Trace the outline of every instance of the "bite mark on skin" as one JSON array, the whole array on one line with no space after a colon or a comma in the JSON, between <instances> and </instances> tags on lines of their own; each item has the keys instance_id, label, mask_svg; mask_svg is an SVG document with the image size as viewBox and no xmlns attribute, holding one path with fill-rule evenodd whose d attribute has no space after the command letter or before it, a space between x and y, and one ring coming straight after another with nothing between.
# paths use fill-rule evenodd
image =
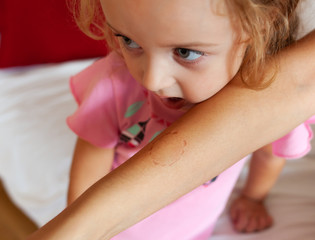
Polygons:
<instances>
[{"instance_id":1,"label":"bite mark on skin","mask_svg":"<svg viewBox=\"0 0 315 240\"><path fill-rule=\"evenodd\" d=\"M187 146L187 142L184 138L184 140L179 139L174 143L176 144L169 145L168 143L168 139L170 138L177 137L178 132L177 131L173 131L164 135L164 137L158 141L154 142L149 150L149 154L151 158L154 165L163 166L171 166L181 159L185 152ZM167 158L163 158L155 151L162 147L169 153L169 154Z\"/></svg>"}]
</instances>

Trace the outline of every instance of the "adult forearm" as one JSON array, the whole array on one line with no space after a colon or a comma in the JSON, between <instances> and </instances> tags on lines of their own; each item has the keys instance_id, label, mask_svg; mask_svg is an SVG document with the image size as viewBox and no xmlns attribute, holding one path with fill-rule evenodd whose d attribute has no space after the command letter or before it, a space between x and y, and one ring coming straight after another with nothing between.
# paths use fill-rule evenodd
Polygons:
<instances>
[{"instance_id":1,"label":"adult forearm","mask_svg":"<svg viewBox=\"0 0 315 240\"><path fill-rule=\"evenodd\" d=\"M259 91L246 89L237 78L223 90L209 100L196 106L149 144L125 164L109 174L91 188L72 205L29 239L108 239L166 205L211 178L215 176L244 156L262 146L280 137L310 116L315 113L315 79L314 60L310 59L315 55L315 37L313 33L308 40L301 42L298 46L285 50L280 56L280 68L275 82L269 88Z\"/></svg>"}]
</instances>

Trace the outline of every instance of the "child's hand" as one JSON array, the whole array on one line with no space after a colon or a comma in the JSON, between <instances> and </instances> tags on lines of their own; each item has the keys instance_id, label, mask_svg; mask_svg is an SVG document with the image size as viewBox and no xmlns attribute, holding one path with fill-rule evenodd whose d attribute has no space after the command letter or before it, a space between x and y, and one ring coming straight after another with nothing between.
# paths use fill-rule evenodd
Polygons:
<instances>
[{"instance_id":1,"label":"child's hand","mask_svg":"<svg viewBox=\"0 0 315 240\"><path fill-rule=\"evenodd\" d=\"M272 219L264 205L263 201L256 201L252 199L245 196L241 196L235 200L234 200L230 208L230 217L235 230L241 232L249 233L263 230L270 227L273 223Z\"/></svg>"}]
</instances>

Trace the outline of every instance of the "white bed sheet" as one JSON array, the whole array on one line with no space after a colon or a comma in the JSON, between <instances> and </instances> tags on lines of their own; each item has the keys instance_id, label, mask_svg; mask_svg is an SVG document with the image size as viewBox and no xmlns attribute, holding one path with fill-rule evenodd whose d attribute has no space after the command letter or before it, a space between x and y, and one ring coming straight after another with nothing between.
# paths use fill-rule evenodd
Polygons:
<instances>
[{"instance_id":1,"label":"white bed sheet","mask_svg":"<svg viewBox=\"0 0 315 240\"><path fill-rule=\"evenodd\" d=\"M65 118L75 110L76 105L69 91L68 82L69 77L89 65L94 60L84 60L82 61L74 61L57 64L50 64L4 70L0 70L0 177L15 203L23 209L38 225L42 225L53 217L64 208L68 181L68 173L76 136L66 127ZM254 234L238 234L233 231L226 212L220 218L214 233L213 240L260 240L264 239L275 240L283 239L288 240L294 239L315 240L315 150L302 159L288 162L278 182L272 191L267 203L275 219L274 227L262 233ZM300 36L314 28L315 0L301 2L305 12L302 19L304 24L300 32ZM232 196L238 192L246 174L245 169Z\"/></svg>"},{"instance_id":2,"label":"white bed sheet","mask_svg":"<svg viewBox=\"0 0 315 240\"><path fill-rule=\"evenodd\" d=\"M68 178L68 174L75 138L74 134L67 128L65 121L66 116L73 112L76 106L70 93L68 82L70 76L90 64L91 60L86 61L76 61L65 63L33 66L0 71L0 169L0 177L13 200L26 211L28 215L40 225L45 223L65 206L65 195Z\"/></svg>"}]
</instances>

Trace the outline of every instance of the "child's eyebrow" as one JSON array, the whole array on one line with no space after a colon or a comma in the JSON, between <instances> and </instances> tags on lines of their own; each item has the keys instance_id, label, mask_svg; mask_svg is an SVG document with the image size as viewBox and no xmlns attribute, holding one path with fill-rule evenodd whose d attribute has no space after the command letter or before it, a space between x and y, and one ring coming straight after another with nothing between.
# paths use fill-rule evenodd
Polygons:
<instances>
[{"instance_id":1,"label":"child's eyebrow","mask_svg":"<svg viewBox=\"0 0 315 240\"><path fill-rule=\"evenodd\" d=\"M117 33L121 33L121 32L114 28L110 23L106 22L106 23L113 31ZM123 34L122 33L122 35L123 35Z\"/></svg>"},{"instance_id":2,"label":"child's eyebrow","mask_svg":"<svg viewBox=\"0 0 315 240\"><path fill-rule=\"evenodd\" d=\"M185 43L176 43L166 44L165 47L169 47L176 46L178 48L185 48L202 47L214 47L220 45L218 44L213 43L199 42L189 42Z\"/></svg>"},{"instance_id":3,"label":"child's eyebrow","mask_svg":"<svg viewBox=\"0 0 315 240\"><path fill-rule=\"evenodd\" d=\"M196 40L196 42L178 43L168 43L162 46L165 47L172 47L176 46L176 48L186 48L203 47L214 47L220 45L215 43L201 42L197 42ZM106 23L114 32L119 34L123 36L125 35L113 27L110 23L106 22Z\"/></svg>"}]
</instances>

